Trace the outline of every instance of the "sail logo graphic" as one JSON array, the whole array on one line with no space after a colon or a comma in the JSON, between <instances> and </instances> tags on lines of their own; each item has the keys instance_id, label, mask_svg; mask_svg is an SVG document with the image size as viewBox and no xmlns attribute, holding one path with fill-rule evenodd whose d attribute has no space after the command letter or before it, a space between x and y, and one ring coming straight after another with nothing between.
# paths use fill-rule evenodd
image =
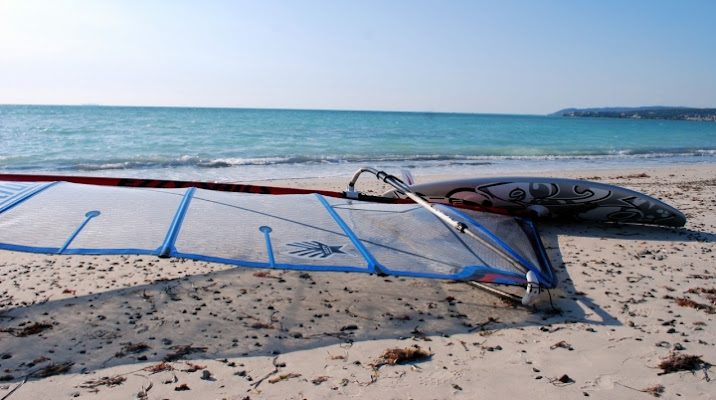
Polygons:
<instances>
[{"instance_id":1,"label":"sail logo graphic","mask_svg":"<svg viewBox=\"0 0 716 400\"><path fill-rule=\"evenodd\" d=\"M0 206L5 204L9 204L20 198L27 193L43 185L36 183L14 182L4 182L0 184Z\"/></svg>"},{"instance_id":2,"label":"sail logo graphic","mask_svg":"<svg viewBox=\"0 0 716 400\"><path fill-rule=\"evenodd\" d=\"M351 254L342 249L346 246L344 245L339 245L335 246L329 245L316 241L306 241L302 242L297 242L287 243L287 245L296 249L291 251L284 253L294 257L312 259L327 259L338 254L351 256Z\"/></svg>"}]
</instances>

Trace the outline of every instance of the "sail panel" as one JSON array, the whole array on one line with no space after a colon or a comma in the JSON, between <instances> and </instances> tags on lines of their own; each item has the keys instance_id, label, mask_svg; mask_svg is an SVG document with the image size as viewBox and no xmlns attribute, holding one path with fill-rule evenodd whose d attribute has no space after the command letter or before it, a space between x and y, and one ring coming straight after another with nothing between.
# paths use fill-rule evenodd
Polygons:
<instances>
[{"instance_id":1,"label":"sail panel","mask_svg":"<svg viewBox=\"0 0 716 400\"><path fill-rule=\"evenodd\" d=\"M258 267L315 270L354 271L421 277L474 280L504 283L523 284L526 270L537 270L547 286L553 286L549 263L538 240L515 217L470 211L459 212L446 207L446 212L483 238L477 241L449 226L424 207L416 204L384 204L325 197L315 194L285 195L278 196L222 192L197 189L156 189L94 186L61 182L31 196L0 214L0 248L29 251L81 254L155 254ZM505 251L523 263L516 267L498 253Z\"/></svg>"}]
</instances>

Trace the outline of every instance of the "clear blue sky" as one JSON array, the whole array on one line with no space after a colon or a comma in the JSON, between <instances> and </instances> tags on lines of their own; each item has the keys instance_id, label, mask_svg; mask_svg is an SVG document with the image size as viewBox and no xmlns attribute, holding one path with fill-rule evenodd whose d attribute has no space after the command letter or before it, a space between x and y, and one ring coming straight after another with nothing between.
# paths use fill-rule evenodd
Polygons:
<instances>
[{"instance_id":1,"label":"clear blue sky","mask_svg":"<svg viewBox=\"0 0 716 400\"><path fill-rule=\"evenodd\" d=\"M82 104L333 109L475 112L486 113L545 114L567 107L670 105L716 107L716 1L576 1L480 1L461 1L225 0L0 0L0 104Z\"/></svg>"}]
</instances>

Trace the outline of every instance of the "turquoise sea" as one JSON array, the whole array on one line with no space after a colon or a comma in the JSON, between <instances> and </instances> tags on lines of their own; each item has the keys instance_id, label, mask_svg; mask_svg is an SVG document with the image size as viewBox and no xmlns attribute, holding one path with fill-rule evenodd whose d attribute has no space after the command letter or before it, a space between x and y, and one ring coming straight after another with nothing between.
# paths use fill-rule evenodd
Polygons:
<instances>
[{"instance_id":1,"label":"turquoise sea","mask_svg":"<svg viewBox=\"0 0 716 400\"><path fill-rule=\"evenodd\" d=\"M397 173L406 168L417 174L469 173L476 175L503 173L527 174L536 171L643 167L711 163L716 163L716 123L709 122L560 117L556 116L344 111L92 106L44 106L0 105L0 173L60 174L244 182L271 179L325 177L348 177L361 166L370 166Z\"/></svg>"}]
</instances>

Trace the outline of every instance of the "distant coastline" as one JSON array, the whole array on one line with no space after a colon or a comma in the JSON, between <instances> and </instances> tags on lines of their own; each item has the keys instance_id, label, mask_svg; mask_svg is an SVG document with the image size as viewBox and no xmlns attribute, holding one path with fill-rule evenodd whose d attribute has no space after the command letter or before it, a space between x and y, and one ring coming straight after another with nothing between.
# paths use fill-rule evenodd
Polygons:
<instances>
[{"instance_id":1,"label":"distant coastline","mask_svg":"<svg viewBox=\"0 0 716 400\"><path fill-rule=\"evenodd\" d=\"M567 117L585 117L608 118L647 119L674 120L703 121L716 122L716 108L704 108L672 107L655 106L653 107L642 107L630 108L626 107L600 108L589 108L583 109L569 108L558 111L552 114Z\"/></svg>"}]
</instances>

